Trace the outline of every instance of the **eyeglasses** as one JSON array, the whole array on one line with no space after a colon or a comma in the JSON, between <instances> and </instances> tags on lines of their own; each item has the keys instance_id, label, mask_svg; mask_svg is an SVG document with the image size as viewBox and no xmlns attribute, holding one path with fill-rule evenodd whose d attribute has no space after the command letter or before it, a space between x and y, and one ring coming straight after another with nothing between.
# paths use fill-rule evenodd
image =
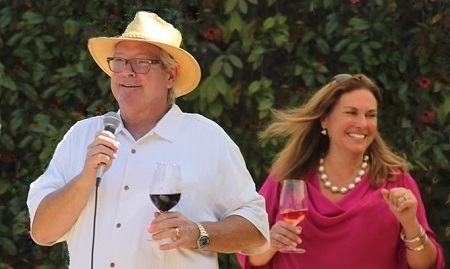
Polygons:
<instances>
[{"instance_id":1,"label":"eyeglasses","mask_svg":"<svg viewBox=\"0 0 450 269\"><path fill-rule=\"evenodd\" d=\"M161 61L159 60L143 59L135 58L137 59L126 59L119 57L108 57L107 59L108 65L111 71L116 73L120 73L124 71L126 67L127 64L130 63L132 71L139 74L144 74L148 73L152 65L156 65L161 63Z\"/></svg>"},{"instance_id":2,"label":"eyeglasses","mask_svg":"<svg viewBox=\"0 0 450 269\"><path fill-rule=\"evenodd\" d=\"M339 75L335 75L331 80L331 82L335 82L334 81L338 82L338 83L348 79L354 76L350 75L351 74L337 74Z\"/></svg>"}]
</instances>

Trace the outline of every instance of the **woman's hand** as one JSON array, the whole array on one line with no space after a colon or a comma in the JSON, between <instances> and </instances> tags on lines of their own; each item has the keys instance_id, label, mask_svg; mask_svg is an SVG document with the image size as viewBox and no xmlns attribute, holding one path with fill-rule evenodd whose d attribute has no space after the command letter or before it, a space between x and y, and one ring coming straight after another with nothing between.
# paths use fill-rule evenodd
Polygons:
<instances>
[{"instance_id":1,"label":"woman's hand","mask_svg":"<svg viewBox=\"0 0 450 269\"><path fill-rule=\"evenodd\" d=\"M388 205L393 214L394 214L400 223L404 226L409 223L416 222L417 204L417 200L413 193L409 189L401 188L393 188L389 190L383 188L381 191L383 198Z\"/></svg>"},{"instance_id":2,"label":"woman's hand","mask_svg":"<svg viewBox=\"0 0 450 269\"><path fill-rule=\"evenodd\" d=\"M284 221L277 221L272 227L270 231L271 245L272 249L277 251L281 249L288 248L294 248L303 241L301 239L299 236L302 231L301 227L295 226L291 224Z\"/></svg>"}]
</instances>

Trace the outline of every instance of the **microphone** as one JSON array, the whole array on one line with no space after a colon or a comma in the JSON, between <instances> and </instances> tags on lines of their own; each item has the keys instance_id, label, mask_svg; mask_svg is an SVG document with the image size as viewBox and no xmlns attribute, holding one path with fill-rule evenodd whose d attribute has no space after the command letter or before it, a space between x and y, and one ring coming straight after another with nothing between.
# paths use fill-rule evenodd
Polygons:
<instances>
[{"instance_id":1,"label":"microphone","mask_svg":"<svg viewBox=\"0 0 450 269\"><path fill-rule=\"evenodd\" d=\"M103 120L104 124L104 130L111 132L114 135L115 131L120 124L121 120L119 115L115 112L107 112L104 116ZM97 169L96 180L96 186L98 187L100 183L101 179L103 175L103 172L105 165L104 163L100 163Z\"/></svg>"}]
</instances>

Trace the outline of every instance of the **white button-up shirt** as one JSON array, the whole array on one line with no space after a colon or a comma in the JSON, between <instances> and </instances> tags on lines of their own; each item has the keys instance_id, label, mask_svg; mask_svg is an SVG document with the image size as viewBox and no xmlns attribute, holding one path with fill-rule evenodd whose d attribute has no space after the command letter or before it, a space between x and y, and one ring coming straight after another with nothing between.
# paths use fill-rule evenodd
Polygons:
<instances>
[{"instance_id":1,"label":"white button-up shirt","mask_svg":"<svg viewBox=\"0 0 450 269\"><path fill-rule=\"evenodd\" d=\"M104 174L98 190L98 198L95 241L94 268L136 269L151 268L209 268L218 268L217 253L210 253L198 250L180 249L160 251L158 241L151 241L147 229L153 218L153 213L158 211L149 199L149 187L157 162L176 163L181 166L182 193L180 203L173 209L181 212L192 221L217 221L232 215L239 215L247 219L257 227L267 239L266 245L256 249L247 249L244 253L254 253L264 250L268 247L269 233L264 199L256 192L254 183L247 169L243 158L239 149L220 126L200 115L184 113L174 104L169 111L159 122L156 127L136 142L122 124L116 130L116 138L120 143L120 147L110 169ZM32 221L39 204L46 195L62 187L81 172L84 164L87 148L94 139L96 132L103 129L103 116L97 116L77 122L67 133L57 147L48 168L38 179L31 184L27 202ZM70 258L70 269L83 269L90 268L95 190L74 226L57 242L67 241Z\"/></svg>"}]
</instances>

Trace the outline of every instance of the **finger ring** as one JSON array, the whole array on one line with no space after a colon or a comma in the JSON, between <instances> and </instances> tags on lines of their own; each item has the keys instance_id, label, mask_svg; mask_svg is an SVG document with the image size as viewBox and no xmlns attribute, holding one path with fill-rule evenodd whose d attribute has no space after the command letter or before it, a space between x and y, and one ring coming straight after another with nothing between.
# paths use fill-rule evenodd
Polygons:
<instances>
[{"instance_id":1,"label":"finger ring","mask_svg":"<svg viewBox=\"0 0 450 269\"><path fill-rule=\"evenodd\" d=\"M279 240L280 236L280 234L278 234L275 236L275 240Z\"/></svg>"},{"instance_id":2,"label":"finger ring","mask_svg":"<svg viewBox=\"0 0 450 269\"><path fill-rule=\"evenodd\" d=\"M176 237L179 238L180 234L180 232L178 228L175 228L176 233Z\"/></svg>"},{"instance_id":3,"label":"finger ring","mask_svg":"<svg viewBox=\"0 0 450 269\"><path fill-rule=\"evenodd\" d=\"M406 194L401 197L403 197L405 201L409 199L408 198L406 195Z\"/></svg>"}]
</instances>

